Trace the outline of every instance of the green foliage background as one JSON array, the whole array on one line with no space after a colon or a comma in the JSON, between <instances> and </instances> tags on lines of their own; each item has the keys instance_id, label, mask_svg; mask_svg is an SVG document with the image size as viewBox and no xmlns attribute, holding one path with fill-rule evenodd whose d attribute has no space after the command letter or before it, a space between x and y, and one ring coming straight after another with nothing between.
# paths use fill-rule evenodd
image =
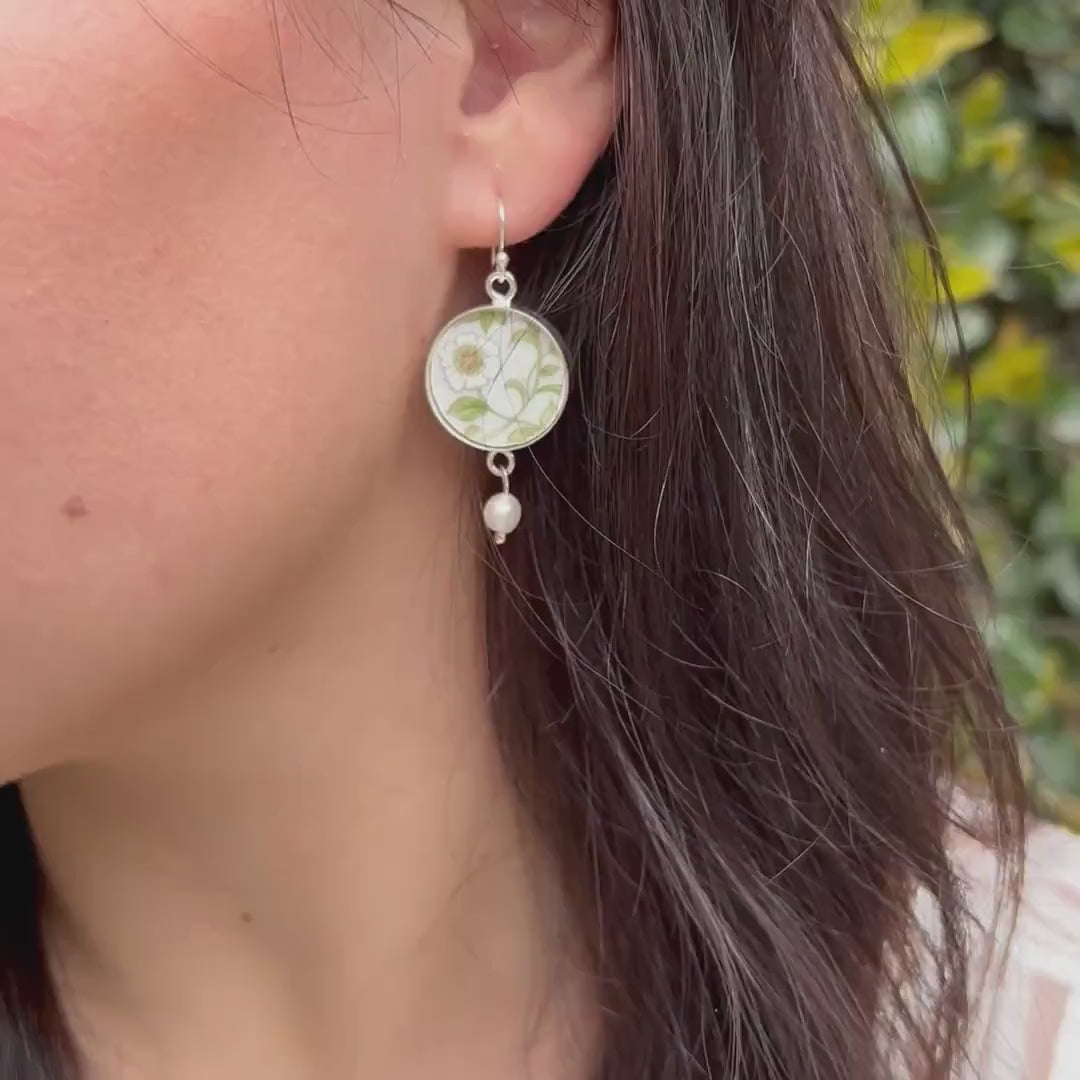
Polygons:
<instances>
[{"instance_id":1,"label":"green foliage background","mask_svg":"<svg viewBox=\"0 0 1080 1080\"><path fill-rule=\"evenodd\" d=\"M970 430L966 430L956 326L942 313L923 249L913 244L909 259L914 289L931 308L935 347L946 372L947 413L941 451L948 456L970 439L966 497L996 589L999 606L990 633L1011 705L1022 724L1033 790L1040 810L1080 830L1080 135L1080 0L864 0L860 32L870 73L882 86L892 124L938 232L969 355L974 406Z\"/></svg>"}]
</instances>

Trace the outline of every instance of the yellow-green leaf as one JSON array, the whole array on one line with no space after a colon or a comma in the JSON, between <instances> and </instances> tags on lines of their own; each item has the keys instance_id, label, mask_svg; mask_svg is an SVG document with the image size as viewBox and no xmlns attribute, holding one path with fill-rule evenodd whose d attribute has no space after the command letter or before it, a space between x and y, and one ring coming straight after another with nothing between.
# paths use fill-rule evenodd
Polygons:
<instances>
[{"instance_id":1,"label":"yellow-green leaf","mask_svg":"<svg viewBox=\"0 0 1080 1080\"><path fill-rule=\"evenodd\" d=\"M483 398L476 396L463 396L457 398L452 402L447 410L449 415L465 423L471 423L477 421L488 412L487 402Z\"/></svg>"},{"instance_id":2,"label":"yellow-green leaf","mask_svg":"<svg viewBox=\"0 0 1080 1080\"><path fill-rule=\"evenodd\" d=\"M507 317L506 311L492 307L490 307L477 315L477 320L483 334L488 335L497 327L501 327L505 324Z\"/></svg>"},{"instance_id":3,"label":"yellow-green leaf","mask_svg":"<svg viewBox=\"0 0 1080 1080\"><path fill-rule=\"evenodd\" d=\"M876 38L891 37L916 16L918 10L915 0L861 0L857 17L857 24L860 34Z\"/></svg>"},{"instance_id":4,"label":"yellow-green leaf","mask_svg":"<svg viewBox=\"0 0 1080 1080\"><path fill-rule=\"evenodd\" d=\"M880 49L876 61L876 78L882 87L891 88L919 81L936 73L950 60L957 55L983 44L993 36L989 23L977 16L952 12L933 12L922 14L903 27L890 43Z\"/></svg>"},{"instance_id":5,"label":"yellow-green leaf","mask_svg":"<svg viewBox=\"0 0 1080 1080\"><path fill-rule=\"evenodd\" d=\"M977 299L994 290L997 283L996 276L991 268L970 262L951 263L947 266L949 282L955 303L965 303Z\"/></svg>"},{"instance_id":6,"label":"yellow-green leaf","mask_svg":"<svg viewBox=\"0 0 1080 1080\"><path fill-rule=\"evenodd\" d=\"M965 257L948 237L942 237L941 244L950 287L955 301L961 304L977 299L991 292L996 288L999 276L995 267ZM944 299L945 293L939 286L928 254L922 243L913 243L908 247L906 255L912 291L916 298L926 303L935 303Z\"/></svg>"},{"instance_id":7,"label":"yellow-green leaf","mask_svg":"<svg viewBox=\"0 0 1080 1080\"><path fill-rule=\"evenodd\" d=\"M1080 232L1075 232L1070 236L1061 238L1052 249L1064 267L1074 274L1080 274Z\"/></svg>"},{"instance_id":8,"label":"yellow-green leaf","mask_svg":"<svg viewBox=\"0 0 1080 1080\"><path fill-rule=\"evenodd\" d=\"M998 400L1012 402L1030 402L1039 399L1045 390L1050 354L1050 343L1047 339L1030 335L1020 322L1012 321L1004 325L994 346L974 367L971 377L971 388L974 401ZM948 396L955 405L963 402L963 386L957 379L948 387Z\"/></svg>"},{"instance_id":9,"label":"yellow-green leaf","mask_svg":"<svg viewBox=\"0 0 1080 1080\"><path fill-rule=\"evenodd\" d=\"M1021 122L1007 122L983 131L969 131L966 136L962 154L962 163L968 167L976 167L983 164L989 164L1003 177L1016 171L1022 162L1024 149L1028 139L1028 129Z\"/></svg>"},{"instance_id":10,"label":"yellow-green leaf","mask_svg":"<svg viewBox=\"0 0 1080 1080\"><path fill-rule=\"evenodd\" d=\"M1045 228L1035 233L1035 243L1048 252L1070 273L1080 274L1080 221L1071 224Z\"/></svg>"},{"instance_id":11,"label":"yellow-green leaf","mask_svg":"<svg viewBox=\"0 0 1080 1080\"><path fill-rule=\"evenodd\" d=\"M1049 194L1060 204L1063 212L1080 214L1080 185L1066 180L1058 180L1048 187Z\"/></svg>"},{"instance_id":12,"label":"yellow-green leaf","mask_svg":"<svg viewBox=\"0 0 1080 1080\"><path fill-rule=\"evenodd\" d=\"M515 432L516 438L520 440L534 439L544 430L537 424L523 421L519 421Z\"/></svg>"},{"instance_id":13,"label":"yellow-green leaf","mask_svg":"<svg viewBox=\"0 0 1080 1080\"><path fill-rule=\"evenodd\" d=\"M985 126L997 118L1004 104L1006 92L1006 80L1000 73L995 71L988 71L975 78L965 90L960 98L959 107L962 122L966 128Z\"/></svg>"},{"instance_id":14,"label":"yellow-green leaf","mask_svg":"<svg viewBox=\"0 0 1080 1080\"><path fill-rule=\"evenodd\" d=\"M935 275L928 251L922 242L913 241L907 244L904 251L911 293L917 299L928 304L936 303L941 297L938 280Z\"/></svg>"},{"instance_id":15,"label":"yellow-green leaf","mask_svg":"<svg viewBox=\"0 0 1080 1080\"><path fill-rule=\"evenodd\" d=\"M1071 795L1048 791L1044 788L1039 792L1040 799L1057 820L1067 828L1080 833L1080 798Z\"/></svg>"}]
</instances>

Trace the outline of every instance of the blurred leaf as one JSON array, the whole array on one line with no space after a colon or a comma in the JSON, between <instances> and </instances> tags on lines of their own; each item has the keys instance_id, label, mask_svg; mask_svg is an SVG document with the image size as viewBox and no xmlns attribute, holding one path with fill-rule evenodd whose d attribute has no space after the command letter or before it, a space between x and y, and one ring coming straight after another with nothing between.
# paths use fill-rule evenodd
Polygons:
<instances>
[{"instance_id":1,"label":"blurred leaf","mask_svg":"<svg viewBox=\"0 0 1080 1080\"><path fill-rule=\"evenodd\" d=\"M1033 633L1031 627L1019 619L999 616L987 628L986 636L996 655L999 674L1010 706L1033 720L1041 721L1049 714L1053 697L1060 679L1060 670L1053 657Z\"/></svg>"},{"instance_id":2,"label":"blurred leaf","mask_svg":"<svg viewBox=\"0 0 1080 1080\"><path fill-rule=\"evenodd\" d=\"M961 233L949 239L950 257L963 257L967 260L976 262L988 268L998 277L1006 271L1011 263L1017 247L1017 238L1013 226L997 216L985 215Z\"/></svg>"},{"instance_id":3,"label":"blurred leaf","mask_svg":"<svg viewBox=\"0 0 1080 1080\"><path fill-rule=\"evenodd\" d=\"M952 153L952 146L949 133L947 104L941 94L908 95L898 101L889 112L894 134L908 168L916 177L927 180L940 180L947 174Z\"/></svg>"},{"instance_id":4,"label":"blurred leaf","mask_svg":"<svg viewBox=\"0 0 1080 1080\"><path fill-rule=\"evenodd\" d=\"M975 78L964 92L959 103L959 116L965 128L978 127L988 124L997 118L1004 104L1006 93L1006 79L999 71L988 71Z\"/></svg>"},{"instance_id":5,"label":"blurred leaf","mask_svg":"<svg viewBox=\"0 0 1080 1080\"><path fill-rule=\"evenodd\" d=\"M948 238L942 237L941 242L949 282L955 301L961 304L977 299L993 289L997 279L996 270L964 256ZM946 298L939 290L930 256L921 243L912 243L907 250L908 267L913 293L919 299L928 303L935 303Z\"/></svg>"},{"instance_id":6,"label":"blurred leaf","mask_svg":"<svg viewBox=\"0 0 1080 1080\"><path fill-rule=\"evenodd\" d=\"M1049 428L1054 438L1069 446L1080 446L1080 388L1074 388L1067 395L1051 416Z\"/></svg>"},{"instance_id":7,"label":"blurred leaf","mask_svg":"<svg viewBox=\"0 0 1080 1080\"><path fill-rule=\"evenodd\" d=\"M1077 785L1080 778L1080 744L1075 737L1064 731L1040 732L1031 735L1027 744L1035 767L1036 776L1055 790L1073 795L1080 794L1080 789Z\"/></svg>"},{"instance_id":8,"label":"blurred leaf","mask_svg":"<svg viewBox=\"0 0 1080 1080\"><path fill-rule=\"evenodd\" d=\"M957 304L964 304L978 299L995 290L1013 257L1016 241L1013 229L1005 222L992 217L987 217L960 233L941 233L938 239L953 297ZM913 295L927 303L936 303L941 300L930 256L923 244L912 242L905 251Z\"/></svg>"},{"instance_id":9,"label":"blurred leaf","mask_svg":"<svg viewBox=\"0 0 1080 1080\"><path fill-rule=\"evenodd\" d=\"M859 13L858 24L864 34L876 37L887 37L895 34L914 18L918 11L916 0L861 0Z\"/></svg>"},{"instance_id":10,"label":"blurred leaf","mask_svg":"<svg viewBox=\"0 0 1080 1080\"><path fill-rule=\"evenodd\" d=\"M1050 545L1054 545L1069 537L1069 524L1067 520L1064 506L1057 502L1047 502L1040 506L1035 517L1032 535L1041 542Z\"/></svg>"},{"instance_id":11,"label":"blurred leaf","mask_svg":"<svg viewBox=\"0 0 1080 1080\"><path fill-rule=\"evenodd\" d=\"M1071 274L1080 274L1080 219L1075 222L1063 223L1046 227L1033 232L1032 238L1035 245L1046 252Z\"/></svg>"},{"instance_id":12,"label":"blurred leaf","mask_svg":"<svg viewBox=\"0 0 1080 1080\"><path fill-rule=\"evenodd\" d=\"M1060 791L1045 792L1041 790L1039 802L1044 805L1058 822L1074 832L1080 832L1080 796L1060 793ZM1074 790L1076 785L1074 777L1072 784Z\"/></svg>"},{"instance_id":13,"label":"blurred leaf","mask_svg":"<svg viewBox=\"0 0 1080 1080\"><path fill-rule=\"evenodd\" d=\"M1052 549L1045 559L1043 565L1044 581L1053 588L1062 606L1074 617L1080 617L1080 556L1072 544L1063 544Z\"/></svg>"},{"instance_id":14,"label":"blurred leaf","mask_svg":"<svg viewBox=\"0 0 1080 1080\"><path fill-rule=\"evenodd\" d=\"M1054 181L1031 202L1030 212L1035 222L1031 235L1031 245L1070 274L1080 274L1080 187L1070 181Z\"/></svg>"},{"instance_id":15,"label":"blurred leaf","mask_svg":"<svg viewBox=\"0 0 1080 1080\"><path fill-rule=\"evenodd\" d=\"M970 131L966 134L961 159L963 164L971 169L987 163L1001 174L1013 173L1021 165L1023 151L1028 141L1028 131L1024 124L1017 122L1006 122L985 130Z\"/></svg>"},{"instance_id":16,"label":"blurred leaf","mask_svg":"<svg viewBox=\"0 0 1080 1080\"><path fill-rule=\"evenodd\" d=\"M1032 76L1036 90L1035 107L1041 117L1057 122L1072 120L1074 124L1080 116L1080 73L1063 63L1044 60L1035 65Z\"/></svg>"},{"instance_id":17,"label":"blurred leaf","mask_svg":"<svg viewBox=\"0 0 1080 1080\"><path fill-rule=\"evenodd\" d=\"M1063 487L1063 521L1066 535L1075 540L1080 540L1080 463L1072 466L1066 475Z\"/></svg>"},{"instance_id":18,"label":"blurred leaf","mask_svg":"<svg viewBox=\"0 0 1080 1080\"><path fill-rule=\"evenodd\" d=\"M1045 183L1031 203L1031 214L1042 225L1070 225L1080 221L1080 186L1068 180L1054 180Z\"/></svg>"},{"instance_id":19,"label":"blurred leaf","mask_svg":"<svg viewBox=\"0 0 1080 1080\"><path fill-rule=\"evenodd\" d=\"M973 510L969 516L979 545L979 549L992 579L1009 572L1017 554L1017 546L1006 521L1000 515L985 510L981 511ZM1032 655L1036 655L1039 651L1034 649Z\"/></svg>"},{"instance_id":20,"label":"blurred leaf","mask_svg":"<svg viewBox=\"0 0 1080 1080\"><path fill-rule=\"evenodd\" d=\"M1062 5L1031 0L1014 0L1001 16L1000 29L1004 41L1015 49L1041 56L1052 56L1067 52L1075 43L1074 29Z\"/></svg>"},{"instance_id":21,"label":"blurred leaf","mask_svg":"<svg viewBox=\"0 0 1080 1080\"><path fill-rule=\"evenodd\" d=\"M992 31L988 23L979 16L953 12L924 12L908 23L895 35L887 46L880 49L876 58L876 82L886 88L894 88L919 81L937 73L947 62L957 55L983 44L991 38Z\"/></svg>"},{"instance_id":22,"label":"blurred leaf","mask_svg":"<svg viewBox=\"0 0 1080 1080\"><path fill-rule=\"evenodd\" d=\"M924 243L921 239L909 241L905 246L905 254L909 283L913 297L927 304L935 304L943 298L939 290L939 285L933 269L933 264L929 253Z\"/></svg>"},{"instance_id":23,"label":"blurred leaf","mask_svg":"<svg viewBox=\"0 0 1080 1080\"><path fill-rule=\"evenodd\" d=\"M1042 396L1045 389L1050 346L1046 339L1030 336L1021 324L1012 322L1002 328L994 345L975 365L971 377L971 391L974 402L993 400L1020 402L1034 402ZM954 379L948 387L948 395L954 406L962 403L963 385Z\"/></svg>"},{"instance_id":24,"label":"blurred leaf","mask_svg":"<svg viewBox=\"0 0 1080 1080\"><path fill-rule=\"evenodd\" d=\"M974 300L993 290L997 280L997 276L992 268L972 262L955 259L948 263L948 277L955 301L959 303Z\"/></svg>"},{"instance_id":25,"label":"blurred leaf","mask_svg":"<svg viewBox=\"0 0 1080 1080\"><path fill-rule=\"evenodd\" d=\"M991 340L995 331L995 319L986 306L979 304L959 304L956 309L956 319L946 307L937 310L933 318L935 348L941 355L956 356L966 350L969 354L979 350Z\"/></svg>"},{"instance_id":26,"label":"blurred leaf","mask_svg":"<svg viewBox=\"0 0 1080 1080\"><path fill-rule=\"evenodd\" d=\"M1055 298L1059 307L1068 312L1080 312L1080 275L1064 275L1055 284Z\"/></svg>"}]
</instances>

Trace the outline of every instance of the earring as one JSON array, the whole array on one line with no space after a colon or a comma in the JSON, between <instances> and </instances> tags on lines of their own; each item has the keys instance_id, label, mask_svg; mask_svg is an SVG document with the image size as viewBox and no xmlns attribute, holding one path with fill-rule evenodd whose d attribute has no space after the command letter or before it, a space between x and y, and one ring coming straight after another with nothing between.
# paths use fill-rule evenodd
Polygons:
<instances>
[{"instance_id":1,"label":"earring","mask_svg":"<svg viewBox=\"0 0 1080 1080\"><path fill-rule=\"evenodd\" d=\"M450 435L474 449L487 452L487 470L501 480L502 490L486 499L482 517L496 544L502 544L521 521L521 502L510 492L510 477L515 467L515 452L534 444L552 429L564 411L569 391L569 371L565 352L554 330L536 315L511 306L518 289L505 246L506 214L500 200L498 244L492 253L492 270L484 283L489 303L468 310L452 318L437 335L429 351L426 372L428 402L437 420Z\"/></svg>"}]
</instances>

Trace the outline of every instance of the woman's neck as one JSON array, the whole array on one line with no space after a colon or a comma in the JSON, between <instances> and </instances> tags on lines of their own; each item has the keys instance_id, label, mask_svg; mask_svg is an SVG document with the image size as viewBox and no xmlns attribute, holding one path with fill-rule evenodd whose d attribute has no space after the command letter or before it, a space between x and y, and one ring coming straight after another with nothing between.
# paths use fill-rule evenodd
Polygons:
<instances>
[{"instance_id":1,"label":"woman's neck","mask_svg":"<svg viewBox=\"0 0 1080 1080\"><path fill-rule=\"evenodd\" d=\"M540 884L546 876L526 841L489 724L478 559L462 558L457 490L417 519L412 498L382 500L382 510L292 596L180 691L147 705L137 724L125 723L123 747L31 777L22 787L50 886L48 923L60 981L77 1011L74 1022L102 1069L180 1078L405 1075L460 1060L464 1071L506 1075L516 1054L524 1062L535 1024L560 950Z\"/></svg>"}]
</instances>

